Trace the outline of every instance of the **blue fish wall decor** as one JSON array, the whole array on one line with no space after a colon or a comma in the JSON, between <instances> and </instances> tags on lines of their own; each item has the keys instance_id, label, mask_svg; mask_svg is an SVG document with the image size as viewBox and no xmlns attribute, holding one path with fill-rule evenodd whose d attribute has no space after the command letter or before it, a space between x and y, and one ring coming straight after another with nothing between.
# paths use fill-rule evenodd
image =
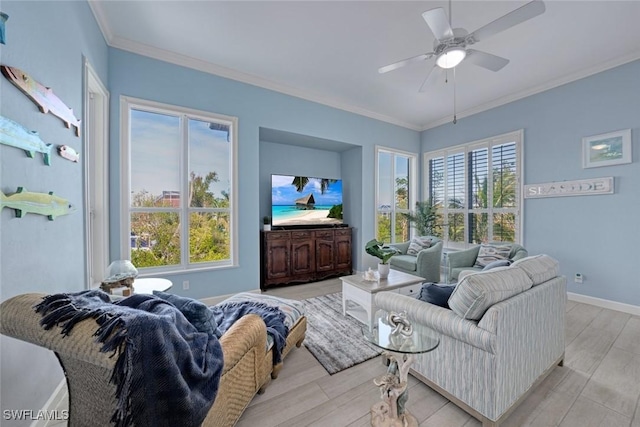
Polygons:
<instances>
[{"instance_id":1,"label":"blue fish wall decor","mask_svg":"<svg viewBox=\"0 0 640 427\"><path fill-rule=\"evenodd\" d=\"M6 38L5 27L5 23L9 17L7 14L0 12L0 43L5 44Z\"/></svg>"}]
</instances>

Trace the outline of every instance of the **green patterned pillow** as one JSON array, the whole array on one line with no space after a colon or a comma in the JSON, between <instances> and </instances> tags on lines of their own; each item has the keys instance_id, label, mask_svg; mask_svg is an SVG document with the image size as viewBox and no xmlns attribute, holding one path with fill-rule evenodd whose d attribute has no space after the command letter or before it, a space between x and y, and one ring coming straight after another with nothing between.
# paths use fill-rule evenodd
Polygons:
<instances>
[{"instance_id":1,"label":"green patterned pillow","mask_svg":"<svg viewBox=\"0 0 640 427\"><path fill-rule=\"evenodd\" d=\"M407 255L417 255L421 250L429 248L431 245L431 240L424 238L413 238L411 241L409 246L407 250Z\"/></svg>"},{"instance_id":2,"label":"green patterned pillow","mask_svg":"<svg viewBox=\"0 0 640 427\"><path fill-rule=\"evenodd\" d=\"M476 267L484 267L491 263L495 261L508 259L511 251L511 244L504 244L499 243L495 244L482 244L479 251L475 264Z\"/></svg>"}]
</instances>

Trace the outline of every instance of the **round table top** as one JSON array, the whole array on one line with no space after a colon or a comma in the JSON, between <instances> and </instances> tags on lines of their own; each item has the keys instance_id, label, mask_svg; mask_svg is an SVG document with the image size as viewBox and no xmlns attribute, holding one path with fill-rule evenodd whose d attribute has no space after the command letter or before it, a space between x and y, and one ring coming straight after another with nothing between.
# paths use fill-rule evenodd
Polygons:
<instances>
[{"instance_id":1,"label":"round table top","mask_svg":"<svg viewBox=\"0 0 640 427\"><path fill-rule=\"evenodd\" d=\"M170 280L162 278L136 278L133 284L133 290L135 294L151 294L155 291L159 291L163 292L168 290L172 287L172 283Z\"/></svg>"},{"instance_id":2,"label":"round table top","mask_svg":"<svg viewBox=\"0 0 640 427\"><path fill-rule=\"evenodd\" d=\"M367 327L362 327L362 332L366 340L374 345L383 349L398 353L416 354L421 353L425 353L434 350L439 345L440 341L439 335L433 330L417 323L411 323L403 319L406 323L406 328L402 328L402 324L397 327L393 323L389 318L390 311L380 310L376 312L374 324L371 328ZM397 316L399 313L390 313Z\"/></svg>"}]
</instances>

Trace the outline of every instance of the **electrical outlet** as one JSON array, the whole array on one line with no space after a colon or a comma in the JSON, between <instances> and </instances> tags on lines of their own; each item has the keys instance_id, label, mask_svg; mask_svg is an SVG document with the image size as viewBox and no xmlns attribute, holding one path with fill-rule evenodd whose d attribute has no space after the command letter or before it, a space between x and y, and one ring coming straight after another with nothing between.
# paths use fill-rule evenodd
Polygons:
<instances>
[{"instance_id":1,"label":"electrical outlet","mask_svg":"<svg viewBox=\"0 0 640 427\"><path fill-rule=\"evenodd\" d=\"M184 280L186 281L183 281L183 290L189 290L189 288L190 284L188 280Z\"/></svg>"},{"instance_id":2,"label":"electrical outlet","mask_svg":"<svg viewBox=\"0 0 640 427\"><path fill-rule=\"evenodd\" d=\"M577 283L583 283L583 275L580 273L575 273L574 282Z\"/></svg>"}]
</instances>

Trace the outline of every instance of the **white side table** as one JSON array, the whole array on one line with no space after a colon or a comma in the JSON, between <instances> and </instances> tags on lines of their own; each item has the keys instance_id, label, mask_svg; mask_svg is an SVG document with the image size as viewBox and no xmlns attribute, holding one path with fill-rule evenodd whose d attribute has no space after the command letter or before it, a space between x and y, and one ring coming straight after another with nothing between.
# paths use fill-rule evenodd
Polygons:
<instances>
[{"instance_id":1,"label":"white side table","mask_svg":"<svg viewBox=\"0 0 640 427\"><path fill-rule=\"evenodd\" d=\"M343 315L350 315L358 320L368 326L372 326L376 310L375 303L375 293L382 291L402 292L401 290L415 285L419 286L425 279L421 277L391 269L387 279L372 281L365 281L361 274L340 277L342 284ZM362 308L362 310L354 310L349 308L349 300ZM363 310L367 315L362 315Z\"/></svg>"},{"instance_id":2,"label":"white side table","mask_svg":"<svg viewBox=\"0 0 640 427\"><path fill-rule=\"evenodd\" d=\"M135 294L153 294L153 291L159 291L164 292L168 290L172 287L172 283L170 280L162 278L139 278L134 280L133 286L133 290Z\"/></svg>"}]
</instances>

